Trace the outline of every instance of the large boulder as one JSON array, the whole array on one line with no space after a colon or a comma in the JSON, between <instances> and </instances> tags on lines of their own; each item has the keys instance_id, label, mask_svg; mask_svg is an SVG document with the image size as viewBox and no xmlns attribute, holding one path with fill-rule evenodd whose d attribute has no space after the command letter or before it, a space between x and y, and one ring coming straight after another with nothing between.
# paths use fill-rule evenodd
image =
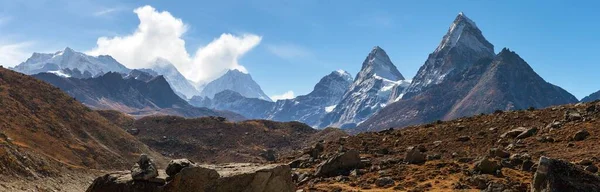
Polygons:
<instances>
[{"instance_id":1,"label":"large boulder","mask_svg":"<svg viewBox=\"0 0 600 192\"><path fill-rule=\"evenodd\" d=\"M596 192L600 191L600 177L584 170L575 165L565 161L545 157L541 157L539 161L538 166L531 185L531 191L536 192L568 192L583 191Z\"/></svg>"},{"instance_id":2,"label":"large boulder","mask_svg":"<svg viewBox=\"0 0 600 192\"><path fill-rule=\"evenodd\" d=\"M254 192L294 192L296 187L292 180L291 168L287 165L272 164L270 165L240 164L233 164L233 166L229 165L221 166L216 166L208 167L218 171L221 177L212 185L215 186L205 191L216 192L226 192L233 191ZM195 191L199 191L197 190L191 190L190 192Z\"/></svg>"},{"instance_id":3,"label":"large boulder","mask_svg":"<svg viewBox=\"0 0 600 192\"><path fill-rule=\"evenodd\" d=\"M212 165L202 165L185 167L175 174L169 182L165 184L165 180L158 178L151 179L147 181L143 180L134 180L131 175L124 172L109 174L96 179L92 185L88 188L87 192L229 192L233 191L254 192L269 192L273 191L282 192L293 192L295 189L295 185L292 180L291 168L287 165L280 165L276 164L266 165L262 165L242 163L236 164Z\"/></svg>"},{"instance_id":4,"label":"large boulder","mask_svg":"<svg viewBox=\"0 0 600 192\"><path fill-rule=\"evenodd\" d=\"M142 181L146 181L157 177L158 175L158 171L155 164L154 163L146 154L142 154L139 159L137 163L131 168L131 177L135 180Z\"/></svg>"},{"instance_id":5,"label":"large boulder","mask_svg":"<svg viewBox=\"0 0 600 192\"><path fill-rule=\"evenodd\" d=\"M355 150L349 150L349 151L337 154L319 165L315 173L316 176L324 176L328 177L340 175L348 173L353 169L358 168L361 163L361 158L360 160L359 152Z\"/></svg>"},{"instance_id":6,"label":"large boulder","mask_svg":"<svg viewBox=\"0 0 600 192\"><path fill-rule=\"evenodd\" d=\"M94 180L92 184L88 187L87 192L159 192L163 191L162 187L165 183L164 179L155 178L147 181L142 180L134 181L129 172L117 172L104 175Z\"/></svg>"}]
</instances>

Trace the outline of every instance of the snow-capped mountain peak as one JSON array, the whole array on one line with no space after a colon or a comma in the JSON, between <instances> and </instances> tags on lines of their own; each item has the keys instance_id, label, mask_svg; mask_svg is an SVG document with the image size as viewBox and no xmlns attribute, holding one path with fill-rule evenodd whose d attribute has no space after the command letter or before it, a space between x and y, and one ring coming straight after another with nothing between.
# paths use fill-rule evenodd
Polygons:
<instances>
[{"instance_id":1,"label":"snow-capped mountain peak","mask_svg":"<svg viewBox=\"0 0 600 192\"><path fill-rule=\"evenodd\" d=\"M196 95L199 95L200 93L192 84L188 79L184 77L172 63L166 59L158 57L154 60L152 64L152 70L158 74L163 75L169 84L176 94L183 98L191 98Z\"/></svg>"},{"instance_id":2,"label":"snow-capped mountain peak","mask_svg":"<svg viewBox=\"0 0 600 192\"><path fill-rule=\"evenodd\" d=\"M42 72L67 70L72 70L76 69L83 73L88 73L93 76L97 76L109 72L128 73L130 70L109 56L90 56L80 52L77 52L67 46L64 50L53 53L33 53L31 57L24 62L16 66L14 70L27 74L34 74Z\"/></svg>"},{"instance_id":3,"label":"snow-capped mountain peak","mask_svg":"<svg viewBox=\"0 0 600 192\"><path fill-rule=\"evenodd\" d=\"M249 98L257 98L268 101L272 101L262 90L260 86L252 79L251 75L235 69L231 69L233 70L228 70L225 74L209 83L204 87L200 95L200 96L204 97L213 98L216 94L225 90L231 90L239 93L243 96Z\"/></svg>"},{"instance_id":4,"label":"snow-capped mountain peak","mask_svg":"<svg viewBox=\"0 0 600 192\"><path fill-rule=\"evenodd\" d=\"M435 52L440 52L445 49L449 49L454 47L460 44L479 52L489 52L493 53L493 47L481 34L481 32L475 23L462 12L460 12L454 21L451 25L447 33L440 44L436 49Z\"/></svg>"}]
</instances>

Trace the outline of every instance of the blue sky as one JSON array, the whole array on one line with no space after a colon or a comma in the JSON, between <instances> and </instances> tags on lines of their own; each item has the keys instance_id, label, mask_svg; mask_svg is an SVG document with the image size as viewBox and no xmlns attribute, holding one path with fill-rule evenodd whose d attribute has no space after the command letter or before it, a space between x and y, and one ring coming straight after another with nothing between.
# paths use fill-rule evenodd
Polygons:
<instances>
[{"instance_id":1,"label":"blue sky","mask_svg":"<svg viewBox=\"0 0 600 192\"><path fill-rule=\"evenodd\" d=\"M495 47L496 53L506 46L524 58L545 80L564 88L579 98L583 97L600 89L597 79L600 69L600 63L597 58L600 42L600 14L597 10L600 5L597 1L580 1L576 3L565 1L427 1L369 1L361 0L327 1L312 0L292 1L285 0L245 1L222 0L218 1L160 1L106 0L101 2L85 0L0 0L0 54L0 61L4 65L13 66L18 61L25 59L33 52L54 52L68 46L76 50L90 52L100 49L97 40L101 37L113 38L131 36L138 28L140 20L133 10L146 5L152 6L156 12L166 11L183 22L185 29L180 38L184 41L189 58L181 59L181 63L214 62L216 66L201 65L211 70L184 70L188 76L198 73L217 74L224 68L244 67L261 86L267 95L279 95L291 90L297 95L307 94L321 77L337 69L344 69L355 75L360 68L362 62L372 47L378 45L385 50L403 75L408 78L412 77L439 43L456 15L462 11L477 24L485 36ZM226 48L219 47L223 33L232 35L229 41L223 41ZM224 52L217 56L211 56L212 48ZM248 45L245 49L236 49L239 44ZM245 35L258 38L246 41ZM205 53L195 53L206 46ZM130 62L135 62L139 59L125 59Z\"/></svg>"}]
</instances>

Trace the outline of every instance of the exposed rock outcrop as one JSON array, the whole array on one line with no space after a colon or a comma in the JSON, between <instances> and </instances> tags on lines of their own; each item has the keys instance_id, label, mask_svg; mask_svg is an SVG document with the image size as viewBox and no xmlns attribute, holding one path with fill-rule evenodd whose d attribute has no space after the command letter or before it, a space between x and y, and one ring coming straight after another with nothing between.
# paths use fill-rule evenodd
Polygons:
<instances>
[{"instance_id":1,"label":"exposed rock outcrop","mask_svg":"<svg viewBox=\"0 0 600 192\"><path fill-rule=\"evenodd\" d=\"M533 179L531 186L531 191L536 192L553 192L584 191L600 191L600 177L584 170L568 162L560 160L548 158L549 157L541 157L539 161L539 165Z\"/></svg>"},{"instance_id":2,"label":"exposed rock outcrop","mask_svg":"<svg viewBox=\"0 0 600 192\"><path fill-rule=\"evenodd\" d=\"M202 165L185 167L175 174L170 181L165 184L165 180L159 177L154 179L138 181L133 179L130 174L123 172L108 174L104 176L97 178L86 192L224 192L237 191L260 192L290 192L295 190L295 185L292 180L290 166L274 164L268 165L246 164L225 164L223 165Z\"/></svg>"}]
</instances>

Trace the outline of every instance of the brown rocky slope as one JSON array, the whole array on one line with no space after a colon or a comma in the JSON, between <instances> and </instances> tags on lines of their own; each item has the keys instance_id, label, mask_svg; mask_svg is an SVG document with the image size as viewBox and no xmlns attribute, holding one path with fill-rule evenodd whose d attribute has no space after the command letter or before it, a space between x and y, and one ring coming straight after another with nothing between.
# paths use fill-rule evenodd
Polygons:
<instances>
[{"instance_id":1,"label":"brown rocky slope","mask_svg":"<svg viewBox=\"0 0 600 192\"><path fill-rule=\"evenodd\" d=\"M147 153L159 162L164 162L164 158L130 135L101 116L58 89L46 83L23 74L0 68L0 118L0 161L0 180L8 182L16 180L23 182L25 178L32 180L49 177L64 176L67 170L109 169L120 169L127 168L142 153Z\"/></svg>"},{"instance_id":2,"label":"brown rocky slope","mask_svg":"<svg viewBox=\"0 0 600 192\"><path fill-rule=\"evenodd\" d=\"M149 116L136 120L124 114L114 111L98 111L113 122L118 122L119 126L131 133L139 140L164 155L171 158L188 158L197 162L210 163L246 163L250 162L261 163L272 161L283 154L304 148L319 140L333 140L348 135L339 129L333 128L318 130L299 122L277 122L266 120L250 120L238 122L231 122L219 117L185 118L173 116Z\"/></svg>"}]
</instances>

